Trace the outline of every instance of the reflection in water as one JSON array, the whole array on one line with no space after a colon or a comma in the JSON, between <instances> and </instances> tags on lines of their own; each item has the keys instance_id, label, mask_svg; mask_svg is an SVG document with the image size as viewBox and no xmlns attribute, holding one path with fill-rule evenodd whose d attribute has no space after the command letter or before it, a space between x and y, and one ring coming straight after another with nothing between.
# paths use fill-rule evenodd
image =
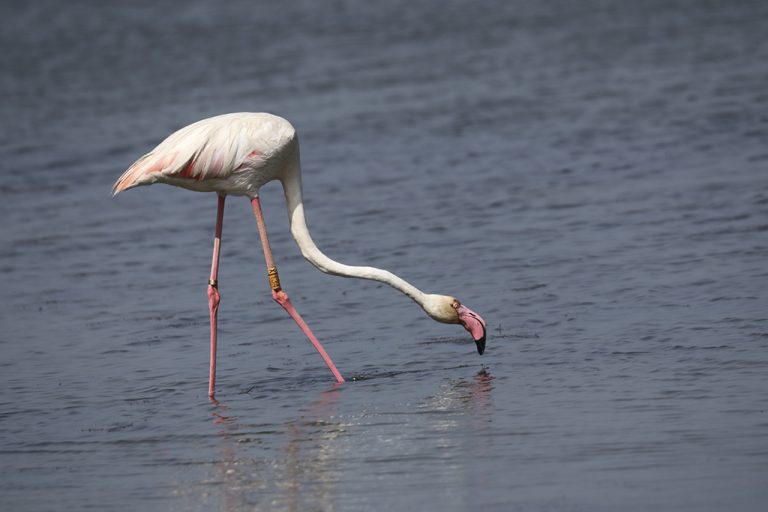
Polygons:
<instances>
[{"instance_id":1,"label":"reflection in water","mask_svg":"<svg viewBox=\"0 0 768 512\"><path fill-rule=\"evenodd\" d=\"M432 409L442 411L463 412L462 417L466 415L475 423L489 423L491 419L491 394L494 378L485 367L476 374L471 382L462 378L452 381L441 389L425 406Z\"/></svg>"},{"instance_id":2,"label":"reflection in water","mask_svg":"<svg viewBox=\"0 0 768 512\"><path fill-rule=\"evenodd\" d=\"M485 423L491 423L492 413L491 392L493 389L493 382L494 378L490 373L487 368L483 368L475 376L470 386L469 398L470 400L470 408L473 412L473 417Z\"/></svg>"},{"instance_id":3,"label":"reflection in water","mask_svg":"<svg viewBox=\"0 0 768 512\"><path fill-rule=\"evenodd\" d=\"M335 510L334 489L338 475L335 439L344 434L343 425L327 420L335 414L340 394L339 390L335 387L320 394L300 418L278 425L245 423L229 413L227 406L214 400L213 422L222 441L214 478L209 481L204 501L211 505L219 504L224 511L274 509L291 511L312 510Z\"/></svg>"},{"instance_id":4,"label":"reflection in water","mask_svg":"<svg viewBox=\"0 0 768 512\"><path fill-rule=\"evenodd\" d=\"M430 444L432 449L424 454L430 456L439 451L440 464L433 464L430 470L430 480L435 487L435 492L445 492L450 493L452 501L472 509L474 504L479 502L484 485L479 479L478 464L492 456L494 447L488 435L493 422L494 414L492 395L494 378L487 368L483 368L469 381L463 378L454 380L442 387L439 393L432 397L422 406L429 413L424 416L429 421L427 439L431 439Z\"/></svg>"},{"instance_id":5,"label":"reflection in water","mask_svg":"<svg viewBox=\"0 0 768 512\"><path fill-rule=\"evenodd\" d=\"M343 475L347 480L352 476L361 492L367 487L373 504L381 487L381 480L401 474L404 457L421 473L411 476L436 492L450 491L470 503L479 484L475 463L493 449L483 437L490 430L494 416L492 397L494 378L485 367L470 379L460 378L443 384L414 411L403 414L400 404L375 412L369 410L358 416L339 413L342 389L336 386L318 394L314 400L286 421L261 423L243 420L244 415L257 416L258 410L253 408L234 416L231 406L214 400L211 415L216 432L213 471L187 491L196 508L212 508L227 511L250 510L282 510L291 511L314 510L332 511L337 509L345 491L339 486L345 464L350 465L349 455L353 452L362 473ZM369 456L384 449L388 456ZM436 458L444 463L435 465Z\"/></svg>"}]
</instances>

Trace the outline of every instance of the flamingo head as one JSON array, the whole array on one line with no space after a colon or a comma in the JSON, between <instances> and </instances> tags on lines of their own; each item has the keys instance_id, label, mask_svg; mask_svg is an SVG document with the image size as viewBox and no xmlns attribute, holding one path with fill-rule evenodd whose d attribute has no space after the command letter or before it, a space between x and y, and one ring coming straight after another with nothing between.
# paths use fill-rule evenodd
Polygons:
<instances>
[{"instance_id":1,"label":"flamingo head","mask_svg":"<svg viewBox=\"0 0 768 512\"><path fill-rule=\"evenodd\" d=\"M486 333L486 324L482 317L464 305L454 297L433 294L428 295L422 306L427 314L433 319L439 322L445 323L460 324L469 332L476 344L479 355L483 353L485 349Z\"/></svg>"}]
</instances>

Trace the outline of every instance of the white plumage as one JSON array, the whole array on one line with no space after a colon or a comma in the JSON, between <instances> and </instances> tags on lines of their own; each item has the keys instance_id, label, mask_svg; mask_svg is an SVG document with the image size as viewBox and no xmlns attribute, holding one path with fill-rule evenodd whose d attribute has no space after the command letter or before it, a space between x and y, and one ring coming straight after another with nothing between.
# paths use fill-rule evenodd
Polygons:
<instances>
[{"instance_id":1,"label":"white plumage","mask_svg":"<svg viewBox=\"0 0 768 512\"><path fill-rule=\"evenodd\" d=\"M161 182L197 191L213 191L234 195L246 195L257 194L259 187L271 180L279 179L285 160L298 157L298 144L293 126L283 118L265 113L232 113L205 119L187 126L173 133L150 152L139 159L118 179L113 190L114 194L138 186Z\"/></svg>"}]
</instances>

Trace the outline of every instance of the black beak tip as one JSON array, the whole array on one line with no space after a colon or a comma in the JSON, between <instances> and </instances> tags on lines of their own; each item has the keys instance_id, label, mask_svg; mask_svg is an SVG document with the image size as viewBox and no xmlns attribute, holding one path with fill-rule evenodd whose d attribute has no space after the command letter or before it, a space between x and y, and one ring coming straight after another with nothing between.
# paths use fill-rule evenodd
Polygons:
<instances>
[{"instance_id":1,"label":"black beak tip","mask_svg":"<svg viewBox=\"0 0 768 512\"><path fill-rule=\"evenodd\" d=\"M485 331L483 335L479 340L475 340L477 348L478 353L481 355L483 354L485 350L486 340Z\"/></svg>"}]
</instances>

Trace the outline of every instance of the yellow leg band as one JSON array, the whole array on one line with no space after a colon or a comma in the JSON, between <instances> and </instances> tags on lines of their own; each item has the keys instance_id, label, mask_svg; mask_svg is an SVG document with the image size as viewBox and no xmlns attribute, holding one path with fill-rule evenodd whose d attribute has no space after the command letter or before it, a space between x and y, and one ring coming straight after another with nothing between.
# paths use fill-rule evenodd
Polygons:
<instances>
[{"instance_id":1,"label":"yellow leg band","mask_svg":"<svg viewBox=\"0 0 768 512\"><path fill-rule=\"evenodd\" d=\"M268 269L268 276L271 289L275 291L280 291L281 287L278 273L277 268L273 266Z\"/></svg>"}]
</instances>

